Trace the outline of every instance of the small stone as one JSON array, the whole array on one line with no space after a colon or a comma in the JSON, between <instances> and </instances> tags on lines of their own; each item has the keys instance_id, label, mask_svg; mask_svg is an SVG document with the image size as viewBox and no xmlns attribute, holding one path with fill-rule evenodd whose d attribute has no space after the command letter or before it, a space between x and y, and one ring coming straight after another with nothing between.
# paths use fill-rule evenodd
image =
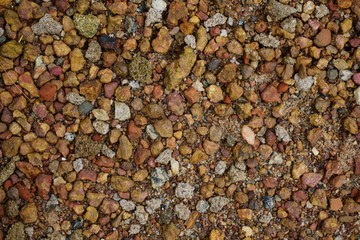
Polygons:
<instances>
[{"instance_id":1,"label":"small stone","mask_svg":"<svg viewBox=\"0 0 360 240\"><path fill-rule=\"evenodd\" d=\"M53 46L55 54L59 57L67 56L70 53L71 49L70 47L66 45L63 41L57 41L57 40L53 42Z\"/></svg>"},{"instance_id":2,"label":"small stone","mask_svg":"<svg viewBox=\"0 0 360 240\"><path fill-rule=\"evenodd\" d=\"M321 228L323 232L328 234L332 234L339 230L340 228L340 224L336 218L332 217L324 220L321 225Z\"/></svg>"},{"instance_id":3,"label":"small stone","mask_svg":"<svg viewBox=\"0 0 360 240\"><path fill-rule=\"evenodd\" d=\"M326 209L328 205L327 200L326 193L324 189L317 189L314 193L311 198L311 203L316 206L318 206L324 209Z\"/></svg>"},{"instance_id":4,"label":"small stone","mask_svg":"<svg viewBox=\"0 0 360 240\"><path fill-rule=\"evenodd\" d=\"M218 229L212 229L212 231L210 233L209 240L224 240L224 238L225 236L223 232Z\"/></svg>"},{"instance_id":5,"label":"small stone","mask_svg":"<svg viewBox=\"0 0 360 240\"><path fill-rule=\"evenodd\" d=\"M56 94L57 90L57 86L55 84L49 83L47 83L40 87L39 93L40 97L45 101L51 101L54 97Z\"/></svg>"},{"instance_id":6,"label":"small stone","mask_svg":"<svg viewBox=\"0 0 360 240\"><path fill-rule=\"evenodd\" d=\"M318 6L316 6L315 11L315 15L317 19L320 19L329 14L329 10L327 6L323 4L322 4Z\"/></svg>"},{"instance_id":7,"label":"small stone","mask_svg":"<svg viewBox=\"0 0 360 240\"><path fill-rule=\"evenodd\" d=\"M111 179L111 185L116 191L123 192L129 192L132 187L134 186L134 182L129 178L124 176L112 176Z\"/></svg>"},{"instance_id":8,"label":"small stone","mask_svg":"<svg viewBox=\"0 0 360 240\"><path fill-rule=\"evenodd\" d=\"M278 89L271 85L268 85L261 93L261 97L263 101L268 102L266 103L280 102L281 100L277 91L277 90Z\"/></svg>"},{"instance_id":9,"label":"small stone","mask_svg":"<svg viewBox=\"0 0 360 240\"><path fill-rule=\"evenodd\" d=\"M226 18L223 14L219 13L216 13L215 15L208 19L204 22L204 26L207 28L215 27L216 26L225 24L227 20L227 16Z\"/></svg>"},{"instance_id":10,"label":"small stone","mask_svg":"<svg viewBox=\"0 0 360 240\"><path fill-rule=\"evenodd\" d=\"M37 209L35 203L28 203L23 207L21 208L20 213L20 217L25 224L34 223L36 222L38 218Z\"/></svg>"},{"instance_id":11,"label":"small stone","mask_svg":"<svg viewBox=\"0 0 360 240\"><path fill-rule=\"evenodd\" d=\"M179 198L183 198L190 199L193 197L195 188L189 184L187 183L178 183L178 184L175 190L175 196Z\"/></svg>"},{"instance_id":12,"label":"small stone","mask_svg":"<svg viewBox=\"0 0 360 240\"><path fill-rule=\"evenodd\" d=\"M148 219L148 213L146 212L144 207L142 206L137 206L135 211L134 214L136 218L141 225L145 225L147 223Z\"/></svg>"},{"instance_id":13,"label":"small stone","mask_svg":"<svg viewBox=\"0 0 360 240\"><path fill-rule=\"evenodd\" d=\"M275 38L274 36L262 34L261 34L254 36L254 40L258 42L265 47L274 48L276 48L280 46L280 41Z\"/></svg>"},{"instance_id":14,"label":"small stone","mask_svg":"<svg viewBox=\"0 0 360 240\"><path fill-rule=\"evenodd\" d=\"M155 198L148 200L146 202L147 207L146 205L146 210L149 214L153 214L155 211L161 207L161 203L162 203L161 199Z\"/></svg>"},{"instance_id":15,"label":"small stone","mask_svg":"<svg viewBox=\"0 0 360 240\"><path fill-rule=\"evenodd\" d=\"M137 224L132 224L131 226L130 224L129 235L134 235L139 233L141 229L141 226Z\"/></svg>"},{"instance_id":16,"label":"small stone","mask_svg":"<svg viewBox=\"0 0 360 240\"><path fill-rule=\"evenodd\" d=\"M224 161L220 161L216 164L215 169L215 173L219 175L221 175L225 172L226 168L227 167L225 162Z\"/></svg>"},{"instance_id":17,"label":"small stone","mask_svg":"<svg viewBox=\"0 0 360 240\"><path fill-rule=\"evenodd\" d=\"M91 222L91 223L95 223L97 220L99 215L97 209L95 207L89 206L86 209L86 213L84 215L84 220L87 220Z\"/></svg>"},{"instance_id":18,"label":"small stone","mask_svg":"<svg viewBox=\"0 0 360 240\"><path fill-rule=\"evenodd\" d=\"M122 208L124 210L129 212L135 209L136 207L135 203L129 200L122 199L121 201L120 199L120 205Z\"/></svg>"},{"instance_id":19,"label":"small stone","mask_svg":"<svg viewBox=\"0 0 360 240\"><path fill-rule=\"evenodd\" d=\"M59 35L61 32L63 28L63 27L59 22L54 20L51 16L50 14L46 13L37 23L31 26L32 31L37 35L47 34L54 35Z\"/></svg>"},{"instance_id":20,"label":"small stone","mask_svg":"<svg viewBox=\"0 0 360 240\"><path fill-rule=\"evenodd\" d=\"M77 159L73 162L73 167L76 172L80 172L83 168L84 167L83 163L83 159L79 158Z\"/></svg>"},{"instance_id":21,"label":"small stone","mask_svg":"<svg viewBox=\"0 0 360 240\"><path fill-rule=\"evenodd\" d=\"M304 162L300 162L296 164L295 163L292 169L292 175L294 179L299 179L304 173L308 172L308 170L307 166Z\"/></svg>"},{"instance_id":22,"label":"small stone","mask_svg":"<svg viewBox=\"0 0 360 240\"><path fill-rule=\"evenodd\" d=\"M143 83L147 83L151 81L153 65L152 64L150 61L143 57L135 57L131 62L129 66L129 72L131 77L135 80L139 81Z\"/></svg>"},{"instance_id":23,"label":"small stone","mask_svg":"<svg viewBox=\"0 0 360 240\"><path fill-rule=\"evenodd\" d=\"M210 206L208 202L205 200L199 200L196 206L196 210L200 213L204 213L208 211L206 210L208 210Z\"/></svg>"},{"instance_id":24,"label":"small stone","mask_svg":"<svg viewBox=\"0 0 360 240\"><path fill-rule=\"evenodd\" d=\"M178 25L178 21L188 15L188 10L185 3L181 0L177 1L172 1L169 6L168 11L168 15L166 20L168 24L175 26Z\"/></svg>"},{"instance_id":25,"label":"small stone","mask_svg":"<svg viewBox=\"0 0 360 240\"><path fill-rule=\"evenodd\" d=\"M340 211L338 210L342 209L343 205L342 200L341 198L333 198L329 200L330 206L330 210L335 211Z\"/></svg>"},{"instance_id":26,"label":"small stone","mask_svg":"<svg viewBox=\"0 0 360 240\"><path fill-rule=\"evenodd\" d=\"M167 119L161 119L163 120L159 120L154 123L154 127L157 132L161 137L168 138L173 136L173 127L171 121Z\"/></svg>"},{"instance_id":27,"label":"small stone","mask_svg":"<svg viewBox=\"0 0 360 240\"><path fill-rule=\"evenodd\" d=\"M13 59L19 57L23 51L23 47L18 41L14 40L11 40L1 45L0 50L0 55L3 55L1 56L9 58Z\"/></svg>"},{"instance_id":28,"label":"small stone","mask_svg":"<svg viewBox=\"0 0 360 240\"><path fill-rule=\"evenodd\" d=\"M166 98L167 102L167 106L170 111L177 115L183 115L186 106L182 97L178 92L172 92L174 93L170 93Z\"/></svg>"},{"instance_id":29,"label":"small stone","mask_svg":"<svg viewBox=\"0 0 360 240\"><path fill-rule=\"evenodd\" d=\"M171 223L170 224L164 225L162 228L162 239L165 240L177 240L178 238L179 233L180 235L180 230L177 228L175 224Z\"/></svg>"},{"instance_id":30,"label":"small stone","mask_svg":"<svg viewBox=\"0 0 360 240\"><path fill-rule=\"evenodd\" d=\"M253 215L253 210L249 209L239 209L237 210L238 216L239 218L245 220L252 220L254 213Z\"/></svg>"},{"instance_id":31,"label":"small stone","mask_svg":"<svg viewBox=\"0 0 360 240\"><path fill-rule=\"evenodd\" d=\"M270 196L264 196L263 200L263 204L265 209L270 210L274 208L275 206L275 201L274 197Z\"/></svg>"},{"instance_id":32,"label":"small stone","mask_svg":"<svg viewBox=\"0 0 360 240\"><path fill-rule=\"evenodd\" d=\"M88 46L88 48L85 54L85 58L91 61L92 62L96 62L100 60L101 56L102 53L100 44L96 41L91 41Z\"/></svg>"},{"instance_id":33,"label":"small stone","mask_svg":"<svg viewBox=\"0 0 360 240\"><path fill-rule=\"evenodd\" d=\"M98 40L101 47L105 49L113 49L113 50L117 48L117 42L116 38L105 34L103 34L99 36Z\"/></svg>"},{"instance_id":34,"label":"small stone","mask_svg":"<svg viewBox=\"0 0 360 240\"><path fill-rule=\"evenodd\" d=\"M324 47L328 46L331 42L331 31L327 29L322 29L316 36L314 40L314 44L318 46L319 47Z\"/></svg>"},{"instance_id":35,"label":"small stone","mask_svg":"<svg viewBox=\"0 0 360 240\"><path fill-rule=\"evenodd\" d=\"M22 144L22 142L21 138L17 137L12 137L6 140L2 141L1 148L3 155L8 158L11 158L17 155L21 144Z\"/></svg>"},{"instance_id":36,"label":"small stone","mask_svg":"<svg viewBox=\"0 0 360 240\"><path fill-rule=\"evenodd\" d=\"M152 0L152 2L151 6L155 9L159 11L161 11L161 12L166 10L167 6L166 2L163 0Z\"/></svg>"},{"instance_id":37,"label":"small stone","mask_svg":"<svg viewBox=\"0 0 360 240\"><path fill-rule=\"evenodd\" d=\"M353 74L350 70L340 70L339 72L339 76L341 80L346 81L347 81L352 78Z\"/></svg>"},{"instance_id":38,"label":"small stone","mask_svg":"<svg viewBox=\"0 0 360 240\"><path fill-rule=\"evenodd\" d=\"M184 39L184 41L187 45L193 49L196 49L196 39L194 35L187 35Z\"/></svg>"},{"instance_id":39,"label":"small stone","mask_svg":"<svg viewBox=\"0 0 360 240\"><path fill-rule=\"evenodd\" d=\"M178 204L176 204L174 209L175 213L178 217L179 219L183 220L187 220L190 216L191 212L187 206L182 203Z\"/></svg>"},{"instance_id":40,"label":"small stone","mask_svg":"<svg viewBox=\"0 0 360 240\"><path fill-rule=\"evenodd\" d=\"M274 21L278 21L283 19L297 12L298 11L294 8L284 4L278 2L274 0L270 0L269 4L268 5L268 11L271 17Z\"/></svg>"},{"instance_id":41,"label":"small stone","mask_svg":"<svg viewBox=\"0 0 360 240\"><path fill-rule=\"evenodd\" d=\"M86 99L82 96L80 95L76 92L71 92L66 95L66 100L75 105L80 105L84 102L85 102Z\"/></svg>"},{"instance_id":42,"label":"small stone","mask_svg":"<svg viewBox=\"0 0 360 240\"><path fill-rule=\"evenodd\" d=\"M178 59L170 63L166 68L166 70L164 82L167 89L173 89L177 87L183 80L185 78L190 74L191 70L194 65L196 61L197 56L193 51L193 49L189 47L185 47L184 52L180 55Z\"/></svg>"},{"instance_id":43,"label":"small stone","mask_svg":"<svg viewBox=\"0 0 360 240\"><path fill-rule=\"evenodd\" d=\"M156 38L152 41L151 46L153 47L154 51L159 53L164 54L168 52L173 41L171 36L167 28L163 27L164 28L161 28Z\"/></svg>"},{"instance_id":44,"label":"small stone","mask_svg":"<svg viewBox=\"0 0 360 240\"><path fill-rule=\"evenodd\" d=\"M93 126L95 130L99 133L103 135L107 134L109 131L109 126L110 128L109 124L103 121L97 120L96 119L93 123Z\"/></svg>"},{"instance_id":45,"label":"small stone","mask_svg":"<svg viewBox=\"0 0 360 240\"><path fill-rule=\"evenodd\" d=\"M97 32L98 28L100 24L100 20L95 16L91 14L86 15L82 15L77 13L74 16L74 21L75 27L79 32L82 35L87 38L91 38L94 37Z\"/></svg>"},{"instance_id":46,"label":"small stone","mask_svg":"<svg viewBox=\"0 0 360 240\"><path fill-rule=\"evenodd\" d=\"M301 178L302 184L312 187L315 187L322 178L322 174L316 173L304 173L302 176L302 180Z\"/></svg>"},{"instance_id":47,"label":"small stone","mask_svg":"<svg viewBox=\"0 0 360 240\"><path fill-rule=\"evenodd\" d=\"M88 115L86 114L90 113L93 108L93 106L90 102L86 101L82 103L78 106L78 108L79 114L84 115Z\"/></svg>"},{"instance_id":48,"label":"small stone","mask_svg":"<svg viewBox=\"0 0 360 240\"><path fill-rule=\"evenodd\" d=\"M5 240L24 240L26 239L25 232L24 224L21 222L17 222L13 224L12 224L5 238ZM0 4L1 6L1 2L0 0Z\"/></svg>"},{"instance_id":49,"label":"small stone","mask_svg":"<svg viewBox=\"0 0 360 240\"><path fill-rule=\"evenodd\" d=\"M222 210L230 201L229 199L224 197L218 196L214 197L213 197L208 200L210 204L210 211L216 213Z\"/></svg>"},{"instance_id":50,"label":"small stone","mask_svg":"<svg viewBox=\"0 0 360 240\"><path fill-rule=\"evenodd\" d=\"M153 188L158 189L156 188L161 188L168 180L169 182L169 178L165 170L162 168L157 167L157 168L154 169L151 174L151 183Z\"/></svg>"},{"instance_id":51,"label":"small stone","mask_svg":"<svg viewBox=\"0 0 360 240\"><path fill-rule=\"evenodd\" d=\"M276 152L274 152L271 157L269 161L269 163L270 165L275 164L279 164L279 165L283 163L283 160L282 155Z\"/></svg>"},{"instance_id":52,"label":"small stone","mask_svg":"<svg viewBox=\"0 0 360 240\"><path fill-rule=\"evenodd\" d=\"M253 145L255 144L255 134L251 128L246 125L245 124L242 128L242 129L241 133L243 138L245 139L248 144Z\"/></svg>"},{"instance_id":53,"label":"small stone","mask_svg":"<svg viewBox=\"0 0 360 240\"><path fill-rule=\"evenodd\" d=\"M357 105L360 105L360 87L358 87L354 92L354 97Z\"/></svg>"},{"instance_id":54,"label":"small stone","mask_svg":"<svg viewBox=\"0 0 360 240\"><path fill-rule=\"evenodd\" d=\"M278 124L277 126L276 124L275 131L276 135L279 141L290 142L291 140L291 138L289 134L285 128Z\"/></svg>"},{"instance_id":55,"label":"small stone","mask_svg":"<svg viewBox=\"0 0 360 240\"><path fill-rule=\"evenodd\" d=\"M222 90L220 86L214 85L210 85L207 89L206 87L207 96L211 102L216 103L222 101L224 99Z\"/></svg>"},{"instance_id":56,"label":"small stone","mask_svg":"<svg viewBox=\"0 0 360 240\"><path fill-rule=\"evenodd\" d=\"M352 134L358 134L359 130L358 125L356 119L355 119L351 117L347 117L346 119L345 117L344 124L344 128L350 132Z\"/></svg>"},{"instance_id":57,"label":"small stone","mask_svg":"<svg viewBox=\"0 0 360 240\"><path fill-rule=\"evenodd\" d=\"M172 152L174 152L170 149L166 149L161 153L160 153L158 157L155 160L155 162L166 165L172 160L174 160L172 156Z\"/></svg>"},{"instance_id":58,"label":"small stone","mask_svg":"<svg viewBox=\"0 0 360 240\"><path fill-rule=\"evenodd\" d=\"M295 74L295 85L297 89L297 90L302 91L309 91L311 87L314 83L315 81L313 77L311 76L307 77L303 79L302 80L298 74Z\"/></svg>"},{"instance_id":59,"label":"small stone","mask_svg":"<svg viewBox=\"0 0 360 240\"><path fill-rule=\"evenodd\" d=\"M93 116L97 119L102 121L106 121L110 119L110 118L107 113L104 109L93 109L92 112Z\"/></svg>"},{"instance_id":60,"label":"small stone","mask_svg":"<svg viewBox=\"0 0 360 240\"><path fill-rule=\"evenodd\" d=\"M162 11L158 10L154 8L150 8L146 15L145 26L147 27L153 24L153 23L157 23L162 21Z\"/></svg>"},{"instance_id":61,"label":"small stone","mask_svg":"<svg viewBox=\"0 0 360 240\"><path fill-rule=\"evenodd\" d=\"M129 106L124 103L119 102L115 102L115 119L119 119L120 121L124 121L129 119L131 118L131 114Z\"/></svg>"},{"instance_id":62,"label":"small stone","mask_svg":"<svg viewBox=\"0 0 360 240\"><path fill-rule=\"evenodd\" d=\"M76 72L82 70L86 62L85 58L84 58L83 54L79 48L75 48L75 49L71 51L69 57L71 65L71 71Z\"/></svg>"},{"instance_id":63,"label":"small stone","mask_svg":"<svg viewBox=\"0 0 360 240\"><path fill-rule=\"evenodd\" d=\"M336 69L340 70L344 70L348 68L349 67L346 61L342 59L336 59L332 61Z\"/></svg>"}]
</instances>

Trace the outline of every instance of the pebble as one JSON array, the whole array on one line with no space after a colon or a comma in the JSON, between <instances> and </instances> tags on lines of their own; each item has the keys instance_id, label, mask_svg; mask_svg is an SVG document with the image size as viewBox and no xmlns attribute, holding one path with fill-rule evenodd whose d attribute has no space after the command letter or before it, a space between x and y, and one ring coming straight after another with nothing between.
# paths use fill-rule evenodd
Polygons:
<instances>
[{"instance_id":1,"label":"pebble","mask_svg":"<svg viewBox=\"0 0 360 240\"><path fill-rule=\"evenodd\" d=\"M270 0L268 6L268 12L273 20L276 21L282 20L283 19L297 12L298 11L294 8L279 2L275 0Z\"/></svg>"},{"instance_id":2,"label":"pebble","mask_svg":"<svg viewBox=\"0 0 360 240\"><path fill-rule=\"evenodd\" d=\"M66 95L66 100L73 104L77 105L81 105L86 99L82 96L75 92L71 92Z\"/></svg>"},{"instance_id":3,"label":"pebble","mask_svg":"<svg viewBox=\"0 0 360 240\"><path fill-rule=\"evenodd\" d=\"M249 126L245 125L244 125L241 132L242 136L248 144L253 145L255 144L255 134Z\"/></svg>"},{"instance_id":4,"label":"pebble","mask_svg":"<svg viewBox=\"0 0 360 240\"><path fill-rule=\"evenodd\" d=\"M270 165L275 164L279 164L277 165L283 164L283 160L282 155L276 152L273 152L273 153L270 158L269 163Z\"/></svg>"},{"instance_id":5,"label":"pebble","mask_svg":"<svg viewBox=\"0 0 360 240\"><path fill-rule=\"evenodd\" d=\"M318 6L316 6L315 11L315 17L318 19L320 19L329 14L329 10L326 5L322 4Z\"/></svg>"},{"instance_id":6,"label":"pebble","mask_svg":"<svg viewBox=\"0 0 360 240\"><path fill-rule=\"evenodd\" d=\"M131 224L130 227L129 231L129 235L134 235L140 233L141 227L140 225L136 224Z\"/></svg>"},{"instance_id":7,"label":"pebble","mask_svg":"<svg viewBox=\"0 0 360 240\"><path fill-rule=\"evenodd\" d=\"M275 128L275 132L277 137L279 141L290 142L291 140L291 138L289 134L285 128L280 125L276 125Z\"/></svg>"},{"instance_id":8,"label":"pebble","mask_svg":"<svg viewBox=\"0 0 360 240\"><path fill-rule=\"evenodd\" d=\"M156 189L161 188L168 180L169 182L169 177L164 169L162 168L156 167L151 173L151 182L152 188Z\"/></svg>"},{"instance_id":9,"label":"pebble","mask_svg":"<svg viewBox=\"0 0 360 240\"><path fill-rule=\"evenodd\" d=\"M132 211L136 208L136 204L133 202L129 200L123 199L122 198L119 202L122 209L128 212Z\"/></svg>"},{"instance_id":10,"label":"pebble","mask_svg":"<svg viewBox=\"0 0 360 240\"><path fill-rule=\"evenodd\" d=\"M17 222L13 224L12 224L5 238L5 240L15 240L13 239L20 240L24 240L26 239L25 232L25 228L23 223L21 222Z\"/></svg>"},{"instance_id":11,"label":"pebble","mask_svg":"<svg viewBox=\"0 0 360 240\"><path fill-rule=\"evenodd\" d=\"M93 123L93 126L95 130L99 133L103 135L107 134L109 132L109 128L110 128L109 124L103 121L99 120L95 120Z\"/></svg>"},{"instance_id":12,"label":"pebble","mask_svg":"<svg viewBox=\"0 0 360 240\"><path fill-rule=\"evenodd\" d=\"M208 19L204 22L204 26L207 28L215 27L216 26L225 24L227 20L227 16L226 18L223 14L219 13L216 13L215 15Z\"/></svg>"},{"instance_id":13,"label":"pebble","mask_svg":"<svg viewBox=\"0 0 360 240\"><path fill-rule=\"evenodd\" d=\"M167 6L166 2L163 0L152 0L152 3L151 4L154 9L162 12L166 10Z\"/></svg>"},{"instance_id":14,"label":"pebble","mask_svg":"<svg viewBox=\"0 0 360 240\"><path fill-rule=\"evenodd\" d=\"M63 28L63 26L58 22L53 19L50 14L46 13L38 22L31 26L32 31L37 35L48 34L55 35L59 35L61 32Z\"/></svg>"},{"instance_id":15,"label":"pebble","mask_svg":"<svg viewBox=\"0 0 360 240\"><path fill-rule=\"evenodd\" d=\"M205 200L199 200L197 204L196 205L196 210L200 213L204 213L208 211L206 210L208 210L210 206L208 202Z\"/></svg>"},{"instance_id":16,"label":"pebble","mask_svg":"<svg viewBox=\"0 0 360 240\"><path fill-rule=\"evenodd\" d=\"M78 108L79 114L84 115L86 115L92 111L93 107L93 106L90 102L86 101L85 101L79 105Z\"/></svg>"},{"instance_id":17,"label":"pebble","mask_svg":"<svg viewBox=\"0 0 360 240\"><path fill-rule=\"evenodd\" d=\"M85 15L80 14L76 13L73 18L75 27L79 32L82 35L87 38L91 38L94 37L97 32L98 28L100 24L100 20L95 16L91 14Z\"/></svg>"},{"instance_id":18,"label":"pebble","mask_svg":"<svg viewBox=\"0 0 360 240\"><path fill-rule=\"evenodd\" d=\"M76 172L80 172L84 167L83 163L83 159L81 158L76 159L73 163L73 167Z\"/></svg>"},{"instance_id":19,"label":"pebble","mask_svg":"<svg viewBox=\"0 0 360 240\"><path fill-rule=\"evenodd\" d=\"M296 73L294 77L295 81L295 87L296 87L298 91L309 91L312 86L313 85L315 81L313 77L311 76L305 77L307 78L301 79L301 77L297 74Z\"/></svg>"},{"instance_id":20,"label":"pebble","mask_svg":"<svg viewBox=\"0 0 360 240\"><path fill-rule=\"evenodd\" d=\"M151 138L150 139L154 140L158 138L158 136L156 132L154 127L152 126L154 125L149 124L151 125L147 125L146 130L147 135Z\"/></svg>"},{"instance_id":21,"label":"pebble","mask_svg":"<svg viewBox=\"0 0 360 240\"><path fill-rule=\"evenodd\" d=\"M224 161L220 161L216 164L215 168L215 172L217 175L221 175L226 171L226 167L227 167L225 162Z\"/></svg>"},{"instance_id":22,"label":"pebble","mask_svg":"<svg viewBox=\"0 0 360 240\"><path fill-rule=\"evenodd\" d=\"M353 74L350 70L340 70L339 72L339 76L341 80L346 81L350 80L352 78Z\"/></svg>"},{"instance_id":23,"label":"pebble","mask_svg":"<svg viewBox=\"0 0 360 240\"><path fill-rule=\"evenodd\" d=\"M187 35L184 39L184 40L187 45L193 49L196 49L196 39L194 35Z\"/></svg>"},{"instance_id":24,"label":"pebble","mask_svg":"<svg viewBox=\"0 0 360 240\"><path fill-rule=\"evenodd\" d=\"M129 119L131 118L131 114L129 106L127 104L120 102L115 102L115 119L119 119L120 121L124 121Z\"/></svg>"},{"instance_id":25,"label":"pebble","mask_svg":"<svg viewBox=\"0 0 360 240\"><path fill-rule=\"evenodd\" d=\"M138 206L137 205L136 210L134 213L136 219L141 225L145 225L147 223L148 219L148 214L145 210L144 206Z\"/></svg>"},{"instance_id":26,"label":"pebble","mask_svg":"<svg viewBox=\"0 0 360 240\"><path fill-rule=\"evenodd\" d=\"M179 198L185 199L191 199L193 197L195 188L188 183L178 183L176 188L175 191L175 196Z\"/></svg>"},{"instance_id":27,"label":"pebble","mask_svg":"<svg viewBox=\"0 0 360 240\"><path fill-rule=\"evenodd\" d=\"M176 204L174 208L175 214L177 215L179 219L184 220L185 220L189 219L191 212L187 206L182 203L178 203L180 204Z\"/></svg>"},{"instance_id":28,"label":"pebble","mask_svg":"<svg viewBox=\"0 0 360 240\"><path fill-rule=\"evenodd\" d=\"M166 148L163 152L162 151L159 155L155 160L155 162L166 165L172 160L174 160L174 158L172 156L173 150L172 150L168 148L167 150Z\"/></svg>"},{"instance_id":29,"label":"pebble","mask_svg":"<svg viewBox=\"0 0 360 240\"><path fill-rule=\"evenodd\" d=\"M96 62L100 60L102 52L100 44L96 41L91 41L88 46L88 50L87 48L85 55L85 58L92 62Z\"/></svg>"},{"instance_id":30,"label":"pebble","mask_svg":"<svg viewBox=\"0 0 360 240\"><path fill-rule=\"evenodd\" d=\"M354 97L357 105L360 105L360 87L358 87L354 92Z\"/></svg>"},{"instance_id":31,"label":"pebble","mask_svg":"<svg viewBox=\"0 0 360 240\"><path fill-rule=\"evenodd\" d=\"M314 44L318 46L319 47L324 47L328 46L331 42L332 34L331 36L331 31L327 29L322 29L316 36L315 35Z\"/></svg>"},{"instance_id":32,"label":"pebble","mask_svg":"<svg viewBox=\"0 0 360 240\"><path fill-rule=\"evenodd\" d=\"M274 37L270 35L260 34L254 37L254 40L258 42L265 47L274 48L278 48L281 42Z\"/></svg>"},{"instance_id":33,"label":"pebble","mask_svg":"<svg viewBox=\"0 0 360 240\"><path fill-rule=\"evenodd\" d=\"M161 207L161 203L162 203L161 199L157 198L153 198L153 199L148 200L144 203L146 203L146 210L149 214L153 214L155 211Z\"/></svg>"},{"instance_id":34,"label":"pebble","mask_svg":"<svg viewBox=\"0 0 360 240\"><path fill-rule=\"evenodd\" d=\"M216 213L220 211L227 205L230 203L230 200L227 198L219 196L215 196L217 197L213 197L208 200L210 204L210 211Z\"/></svg>"},{"instance_id":35,"label":"pebble","mask_svg":"<svg viewBox=\"0 0 360 240\"><path fill-rule=\"evenodd\" d=\"M161 22L162 20L162 11L158 10L157 10L154 8L150 8L146 15L145 26L149 26L155 23Z\"/></svg>"}]
</instances>

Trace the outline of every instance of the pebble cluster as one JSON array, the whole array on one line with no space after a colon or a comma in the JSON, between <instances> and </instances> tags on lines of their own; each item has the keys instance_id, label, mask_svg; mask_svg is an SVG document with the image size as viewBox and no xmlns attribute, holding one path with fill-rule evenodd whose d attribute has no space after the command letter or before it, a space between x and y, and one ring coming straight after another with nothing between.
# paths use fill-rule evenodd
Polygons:
<instances>
[{"instance_id":1,"label":"pebble cluster","mask_svg":"<svg viewBox=\"0 0 360 240\"><path fill-rule=\"evenodd\" d=\"M360 0L41 0L0 0L0 240L51 239L62 240L175 239L284 239L329 240L358 239L360 235L360 16Z\"/></svg>"}]
</instances>

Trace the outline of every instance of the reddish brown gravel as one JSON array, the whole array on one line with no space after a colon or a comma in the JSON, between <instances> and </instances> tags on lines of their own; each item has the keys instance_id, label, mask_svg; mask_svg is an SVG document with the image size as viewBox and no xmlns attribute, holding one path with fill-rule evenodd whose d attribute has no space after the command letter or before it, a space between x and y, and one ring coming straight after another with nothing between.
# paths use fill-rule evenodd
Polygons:
<instances>
[{"instance_id":1,"label":"reddish brown gravel","mask_svg":"<svg viewBox=\"0 0 360 240\"><path fill-rule=\"evenodd\" d=\"M162 239L166 240L199 239L219 240L256 239L353 240L360 239L360 96L360 0L44 0L0 0L0 240L50 239L63 240Z\"/></svg>"}]
</instances>

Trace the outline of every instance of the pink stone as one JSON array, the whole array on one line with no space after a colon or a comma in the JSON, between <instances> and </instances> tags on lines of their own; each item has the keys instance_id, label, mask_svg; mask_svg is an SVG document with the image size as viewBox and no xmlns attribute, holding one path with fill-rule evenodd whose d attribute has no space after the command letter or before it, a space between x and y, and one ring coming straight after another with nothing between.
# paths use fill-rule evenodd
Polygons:
<instances>
[{"instance_id":1,"label":"pink stone","mask_svg":"<svg viewBox=\"0 0 360 240\"><path fill-rule=\"evenodd\" d=\"M92 182L96 182L97 174L95 171L88 169L84 169L79 172L79 178L82 180L88 180Z\"/></svg>"},{"instance_id":2,"label":"pink stone","mask_svg":"<svg viewBox=\"0 0 360 240\"><path fill-rule=\"evenodd\" d=\"M49 199L49 196L50 188L52 184L52 175L44 174L43 173L38 175L35 181L36 185L37 186L39 195L42 196L45 200Z\"/></svg>"},{"instance_id":3,"label":"pink stone","mask_svg":"<svg viewBox=\"0 0 360 240\"><path fill-rule=\"evenodd\" d=\"M50 74L54 76L58 76L62 74L62 68L58 66L55 66L50 69Z\"/></svg>"},{"instance_id":4,"label":"pink stone","mask_svg":"<svg viewBox=\"0 0 360 240\"><path fill-rule=\"evenodd\" d=\"M114 95L115 91L118 86L118 82L111 82L104 85L104 87L105 97L110 98Z\"/></svg>"},{"instance_id":5,"label":"pink stone","mask_svg":"<svg viewBox=\"0 0 360 240\"><path fill-rule=\"evenodd\" d=\"M302 175L302 184L312 187L315 187L322 178L322 174L318 173L306 173Z\"/></svg>"},{"instance_id":6,"label":"pink stone","mask_svg":"<svg viewBox=\"0 0 360 240\"><path fill-rule=\"evenodd\" d=\"M358 85L360 85L360 73L357 73L353 75L353 81Z\"/></svg>"}]
</instances>

